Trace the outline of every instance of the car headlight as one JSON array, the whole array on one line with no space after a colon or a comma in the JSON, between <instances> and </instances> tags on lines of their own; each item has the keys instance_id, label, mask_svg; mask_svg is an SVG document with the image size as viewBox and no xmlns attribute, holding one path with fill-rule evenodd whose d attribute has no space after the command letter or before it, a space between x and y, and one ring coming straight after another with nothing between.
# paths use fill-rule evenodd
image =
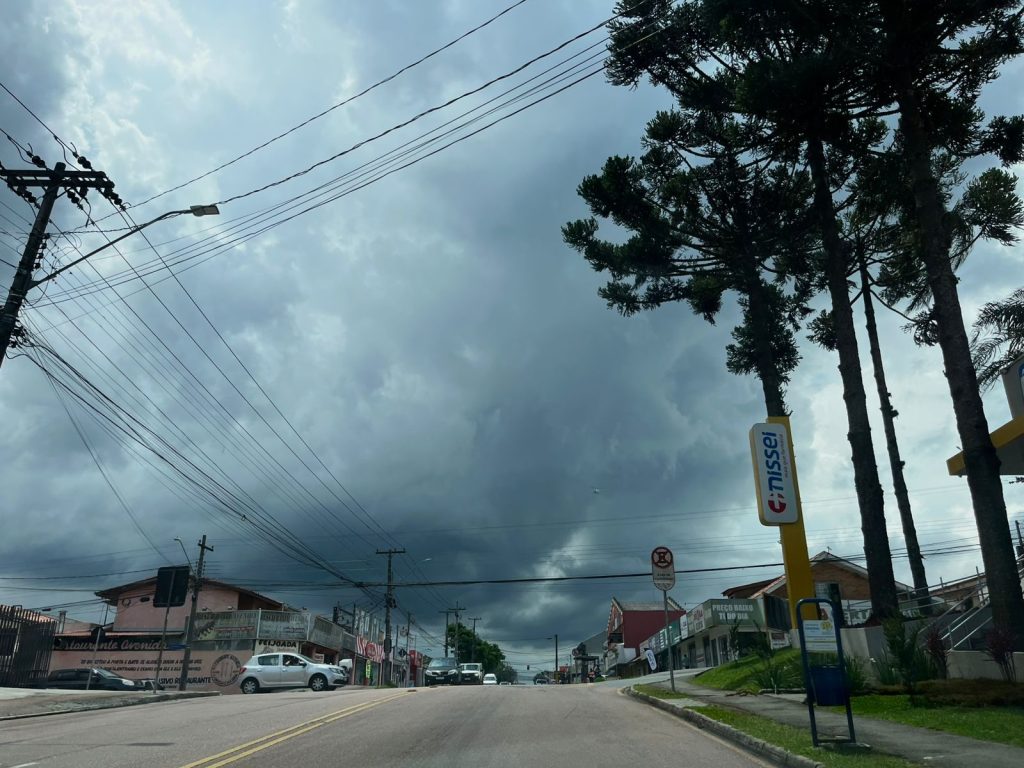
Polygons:
<instances>
[{"instance_id":1,"label":"car headlight","mask_svg":"<svg viewBox=\"0 0 1024 768\"><path fill-rule=\"evenodd\" d=\"M136 685L135 681L126 679L122 679L121 682L125 685L129 687L133 687Z\"/></svg>"}]
</instances>

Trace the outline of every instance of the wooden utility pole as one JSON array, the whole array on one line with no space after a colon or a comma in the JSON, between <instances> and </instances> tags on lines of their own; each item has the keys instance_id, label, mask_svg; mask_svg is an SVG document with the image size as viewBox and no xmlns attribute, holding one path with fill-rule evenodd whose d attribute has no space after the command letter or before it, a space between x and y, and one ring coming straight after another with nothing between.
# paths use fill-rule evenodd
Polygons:
<instances>
[{"instance_id":1,"label":"wooden utility pole","mask_svg":"<svg viewBox=\"0 0 1024 768\"><path fill-rule=\"evenodd\" d=\"M197 604L203 576L205 559L205 552L214 550L214 546L207 546L207 537L204 533L198 545L200 550L195 577L194 575L190 612L187 629L186 642L182 660L181 672L179 678L178 689L182 691L186 690L192 647L195 637L195 624L197 613Z\"/></svg>"},{"instance_id":2,"label":"wooden utility pole","mask_svg":"<svg viewBox=\"0 0 1024 768\"><path fill-rule=\"evenodd\" d=\"M387 676L381 675L386 682L393 682L393 644L391 630L391 610L396 604L393 594L393 576L392 559L395 554L403 554L407 551L403 548L397 549L376 550L377 555L386 555L388 559L387 570L387 581L385 626L384 659L387 670Z\"/></svg>"}]
</instances>

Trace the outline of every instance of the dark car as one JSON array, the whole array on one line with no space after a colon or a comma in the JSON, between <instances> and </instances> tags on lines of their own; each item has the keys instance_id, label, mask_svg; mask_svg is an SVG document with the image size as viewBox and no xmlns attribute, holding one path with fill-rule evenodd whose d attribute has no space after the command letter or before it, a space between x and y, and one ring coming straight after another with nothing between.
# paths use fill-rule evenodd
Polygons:
<instances>
[{"instance_id":1,"label":"dark car","mask_svg":"<svg viewBox=\"0 0 1024 768\"><path fill-rule=\"evenodd\" d=\"M426 686L459 684L460 680L460 670L456 663L454 658L440 658L432 660L424 672L424 682Z\"/></svg>"},{"instance_id":2,"label":"dark car","mask_svg":"<svg viewBox=\"0 0 1024 768\"><path fill-rule=\"evenodd\" d=\"M140 682L123 677L103 668L93 668L92 670L86 669L58 669L50 673L47 679L47 688L86 690L141 691L146 687Z\"/></svg>"}]
</instances>

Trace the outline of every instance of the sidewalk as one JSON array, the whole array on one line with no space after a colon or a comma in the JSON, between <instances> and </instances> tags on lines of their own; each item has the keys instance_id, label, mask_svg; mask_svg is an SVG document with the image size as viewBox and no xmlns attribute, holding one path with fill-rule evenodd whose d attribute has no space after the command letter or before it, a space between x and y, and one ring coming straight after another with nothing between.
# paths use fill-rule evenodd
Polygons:
<instances>
[{"instance_id":1,"label":"sidewalk","mask_svg":"<svg viewBox=\"0 0 1024 768\"><path fill-rule=\"evenodd\" d=\"M944 732L910 726L884 720L855 716L854 725L858 742L869 745L875 751L898 756L913 762L949 766L983 766L987 768L1021 768L1024 764L1024 749L1007 745L973 739ZM675 689L691 698L666 701L683 706L712 704L754 714L809 731L809 719L806 705L802 704L802 697L765 695L738 695L733 692L708 688L677 679ZM847 736L846 713L836 713L818 708L816 712L819 734L823 736ZM658 682L656 686L669 690L668 682Z\"/></svg>"},{"instance_id":2,"label":"sidewalk","mask_svg":"<svg viewBox=\"0 0 1024 768\"><path fill-rule=\"evenodd\" d=\"M46 689L0 688L0 721L57 714L140 705L182 699L219 696L219 691L161 691L157 692L77 691Z\"/></svg>"}]
</instances>

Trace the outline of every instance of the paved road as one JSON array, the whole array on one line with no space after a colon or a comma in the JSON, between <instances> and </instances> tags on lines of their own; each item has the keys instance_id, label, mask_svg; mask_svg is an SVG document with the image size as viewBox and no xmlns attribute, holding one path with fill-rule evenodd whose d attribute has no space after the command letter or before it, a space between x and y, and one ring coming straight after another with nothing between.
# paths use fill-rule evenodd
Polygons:
<instances>
[{"instance_id":1,"label":"paved road","mask_svg":"<svg viewBox=\"0 0 1024 768\"><path fill-rule=\"evenodd\" d=\"M349 765L364 768L486 768L536 766L583 768L662 765L750 768L764 764L666 714L628 698L612 685L590 686L513 686L445 688L410 691L348 689L322 694L300 691L194 700L9 722L0 725L0 767L81 768L223 768L305 768L314 766Z\"/></svg>"}]
</instances>

